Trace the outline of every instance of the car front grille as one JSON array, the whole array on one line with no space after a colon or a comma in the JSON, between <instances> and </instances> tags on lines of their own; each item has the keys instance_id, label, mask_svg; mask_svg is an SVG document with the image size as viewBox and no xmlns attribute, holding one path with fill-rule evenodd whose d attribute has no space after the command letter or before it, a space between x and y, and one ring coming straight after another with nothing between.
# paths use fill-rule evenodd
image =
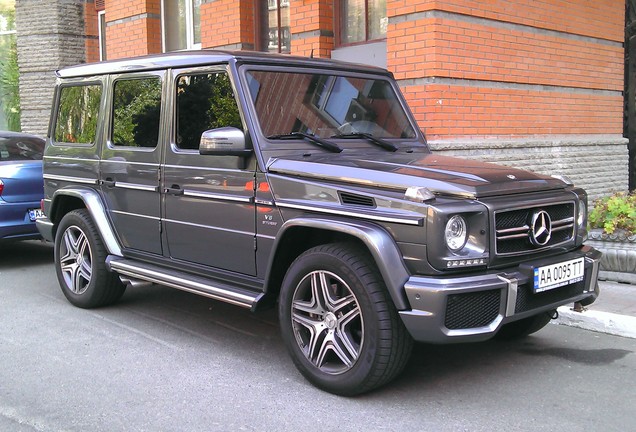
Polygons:
<instances>
[{"instance_id":1,"label":"car front grille","mask_svg":"<svg viewBox=\"0 0 636 432\"><path fill-rule=\"evenodd\" d=\"M449 330L453 330L475 328L487 326L495 320L499 314L501 298L501 289L490 290L472 293L455 294L448 296L445 320L445 325Z\"/></svg>"},{"instance_id":2,"label":"car front grille","mask_svg":"<svg viewBox=\"0 0 636 432\"><path fill-rule=\"evenodd\" d=\"M575 207L573 202L533 207L495 212L496 246L496 256L514 255L529 252L533 252L563 244L572 240L574 235L575 219ZM551 235L549 241L544 245L538 246L531 241L531 229L533 214L541 211L547 212L551 221Z\"/></svg>"}]
</instances>

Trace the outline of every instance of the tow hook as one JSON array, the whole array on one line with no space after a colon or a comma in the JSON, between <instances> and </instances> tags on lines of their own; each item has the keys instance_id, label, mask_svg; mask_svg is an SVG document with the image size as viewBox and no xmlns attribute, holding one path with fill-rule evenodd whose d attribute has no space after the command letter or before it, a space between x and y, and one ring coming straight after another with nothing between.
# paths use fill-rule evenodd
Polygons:
<instances>
[{"instance_id":1,"label":"tow hook","mask_svg":"<svg viewBox=\"0 0 636 432\"><path fill-rule=\"evenodd\" d=\"M558 319L559 315L558 311L556 310L557 309L553 310L550 316L552 320L554 320Z\"/></svg>"}]
</instances>

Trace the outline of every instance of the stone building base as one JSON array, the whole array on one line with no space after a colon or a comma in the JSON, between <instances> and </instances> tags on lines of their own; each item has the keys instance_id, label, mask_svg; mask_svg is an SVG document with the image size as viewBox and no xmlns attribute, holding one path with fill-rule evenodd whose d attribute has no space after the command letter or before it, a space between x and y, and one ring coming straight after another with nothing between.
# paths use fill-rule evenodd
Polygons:
<instances>
[{"instance_id":1,"label":"stone building base","mask_svg":"<svg viewBox=\"0 0 636 432\"><path fill-rule=\"evenodd\" d=\"M529 170L548 175L564 175L570 178L575 184L587 190L590 204L596 199L611 192L628 190L628 156L627 139L612 135L581 135L579 136L553 136L522 138L499 138L485 139L481 138L444 140L430 140L429 145L434 152L445 155L476 159Z\"/></svg>"}]
</instances>

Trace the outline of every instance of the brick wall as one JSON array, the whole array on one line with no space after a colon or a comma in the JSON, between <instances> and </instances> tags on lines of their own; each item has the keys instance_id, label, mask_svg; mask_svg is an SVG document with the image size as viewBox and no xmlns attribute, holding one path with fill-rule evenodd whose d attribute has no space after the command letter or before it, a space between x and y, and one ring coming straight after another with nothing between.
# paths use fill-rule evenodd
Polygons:
<instances>
[{"instance_id":1,"label":"brick wall","mask_svg":"<svg viewBox=\"0 0 636 432\"><path fill-rule=\"evenodd\" d=\"M161 0L105 0L106 40L107 51L109 59L138 56L162 52L161 29Z\"/></svg>"},{"instance_id":2,"label":"brick wall","mask_svg":"<svg viewBox=\"0 0 636 432\"><path fill-rule=\"evenodd\" d=\"M96 62L100 60L99 53L99 40L98 17L94 2L86 2L84 5L84 17L86 36L85 44L86 62Z\"/></svg>"},{"instance_id":3,"label":"brick wall","mask_svg":"<svg viewBox=\"0 0 636 432\"><path fill-rule=\"evenodd\" d=\"M474 1L464 0L389 0L386 7L389 20L387 35L387 65L395 74L420 126L426 132L436 152L478 158L548 173L568 173L578 185L588 188L593 198L608 190L627 190L627 147L622 135L623 123L623 57L624 5L614 0L576 0L565 2L557 0Z\"/></svg>"},{"instance_id":4,"label":"brick wall","mask_svg":"<svg viewBox=\"0 0 636 432\"><path fill-rule=\"evenodd\" d=\"M212 47L226 49L242 49L253 50L255 46L255 0L203 0L201 7L201 47Z\"/></svg>"},{"instance_id":5,"label":"brick wall","mask_svg":"<svg viewBox=\"0 0 636 432\"><path fill-rule=\"evenodd\" d=\"M334 46L334 4L333 0L315 0L293 1L290 1L291 28L292 38L291 50L293 54L309 57L313 54L314 57L324 57L329 58Z\"/></svg>"}]
</instances>

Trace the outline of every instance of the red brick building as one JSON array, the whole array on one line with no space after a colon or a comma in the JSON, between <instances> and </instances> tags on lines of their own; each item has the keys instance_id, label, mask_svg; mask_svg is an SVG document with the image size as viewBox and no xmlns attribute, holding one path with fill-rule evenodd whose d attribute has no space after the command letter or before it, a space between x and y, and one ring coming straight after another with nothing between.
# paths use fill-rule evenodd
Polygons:
<instances>
[{"instance_id":1,"label":"red brick building","mask_svg":"<svg viewBox=\"0 0 636 432\"><path fill-rule=\"evenodd\" d=\"M627 190L628 165L627 146L623 135L625 2L616 0L188 0L101 0L84 2L86 62L184 49L211 48L261 50L350 60L388 67L395 75L419 123L435 150L525 167L542 172L567 174L595 196L610 190Z\"/></svg>"}]
</instances>

